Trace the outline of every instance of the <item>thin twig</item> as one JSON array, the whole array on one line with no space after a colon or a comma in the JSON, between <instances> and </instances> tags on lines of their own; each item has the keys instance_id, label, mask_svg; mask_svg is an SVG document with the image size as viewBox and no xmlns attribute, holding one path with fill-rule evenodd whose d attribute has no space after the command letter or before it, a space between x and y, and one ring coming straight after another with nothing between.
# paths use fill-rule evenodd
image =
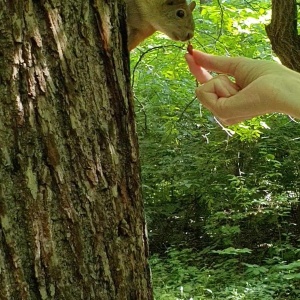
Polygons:
<instances>
[{"instance_id":1,"label":"thin twig","mask_svg":"<svg viewBox=\"0 0 300 300\"><path fill-rule=\"evenodd\" d=\"M131 86L133 89L135 77L135 72L138 66L142 60L145 55L153 51L155 51L159 49L163 49L171 47L175 47L181 49L183 48L175 45L168 45L166 46L157 46L149 49L142 53L139 58L137 62L133 68L132 73L131 82Z\"/></svg>"},{"instance_id":2,"label":"thin twig","mask_svg":"<svg viewBox=\"0 0 300 300\"><path fill-rule=\"evenodd\" d=\"M220 1L221 0L217 0L219 7L220 7L221 17L220 29L216 40L219 41L219 39L221 36L223 32L224 20L224 12L223 7Z\"/></svg>"}]
</instances>

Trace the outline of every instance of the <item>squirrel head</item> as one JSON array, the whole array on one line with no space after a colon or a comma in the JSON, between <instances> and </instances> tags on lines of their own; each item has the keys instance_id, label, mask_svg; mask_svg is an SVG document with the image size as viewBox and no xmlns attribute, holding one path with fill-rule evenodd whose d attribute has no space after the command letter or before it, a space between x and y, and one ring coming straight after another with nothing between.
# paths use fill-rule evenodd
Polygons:
<instances>
[{"instance_id":1,"label":"squirrel head","mask_svg":"<svg viewBox=\"0 0 300 300\"><path fill-rule=\"evenodd\" d=\"M151 20L152 26L157 30L164 33L173 40L180 41L186 41L192 38L194 34L194 22L192 12L197 4L194 0L189 4L187 4L186 0L165 0L161 2L161 6L156 8L160 9L155 14L155 18ZM157 2L156 0L152 2ZM152 16L154 15L152 12Z\"/></svg>"}]
</instances>

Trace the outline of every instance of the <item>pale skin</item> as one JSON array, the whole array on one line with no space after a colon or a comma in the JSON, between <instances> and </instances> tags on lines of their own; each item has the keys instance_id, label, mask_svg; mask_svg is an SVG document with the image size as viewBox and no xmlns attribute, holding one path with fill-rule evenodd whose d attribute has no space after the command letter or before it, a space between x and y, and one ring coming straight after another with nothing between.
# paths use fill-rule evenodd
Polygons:
<instances>
[{"instance_id":1,"label":"pale skin","mask_svg":"<svg viewBox=\"0 0 300 300\"><path fill-rule=\"evenodd\" d=\"M235 58L225 57L210 55L193 49L192 55L187 53L185 57L191 72L201 84L196 90L197 97L203 105L207 108L225 125L231 125L257 116L275 112L287 114L293 117L300 118L300 74L274 62L250 59L241 57ZM218 75L214 77L209 73L211 71L218 73ZM227 75L231 76L235 79L231 80Z\"/></svg>"}]
</instances>

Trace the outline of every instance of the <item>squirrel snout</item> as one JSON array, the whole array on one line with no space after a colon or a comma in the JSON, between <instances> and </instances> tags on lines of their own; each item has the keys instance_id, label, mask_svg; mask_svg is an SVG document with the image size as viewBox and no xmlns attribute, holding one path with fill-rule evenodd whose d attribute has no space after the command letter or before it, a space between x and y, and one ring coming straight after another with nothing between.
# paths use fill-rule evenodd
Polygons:
<instances>
[{"instance_id":1,"label":"squirrel snout","mask_svg":"<svg viewBox=\"0 0 300 300\"><path fill-rule=\"evenodd\" d=\"M193 32L189 32L187 35L187 36L186 40L190 40L194 35L194 33Z\"/></svg>"},{"instance_id":2,"label":"squirrel snout","mask_svg":"<svg viewBox=\"0 0 300 300\"><path fill-rule=\"evenodd\" d=\"M190 40L194 35L195 34L191 31L192 32L188 32L186 35L182 36L182 38L180 40L185 42L186 41Z\"/></svg>"},{"instance_id":3,"label":"squirrel snout","mask_svg":"<svg viewBox=\"0 0 300 300\"><path fill-rule=\"evenodd\" d=\"M184 33L183 35L183 33L179 35L180 34L176 34L174 33L168 36L170 37L170 38L176 41L186 42L187 41L191 39L194 35L195 34L191 31L192 32Z\"/></svg>"}]
</instances>

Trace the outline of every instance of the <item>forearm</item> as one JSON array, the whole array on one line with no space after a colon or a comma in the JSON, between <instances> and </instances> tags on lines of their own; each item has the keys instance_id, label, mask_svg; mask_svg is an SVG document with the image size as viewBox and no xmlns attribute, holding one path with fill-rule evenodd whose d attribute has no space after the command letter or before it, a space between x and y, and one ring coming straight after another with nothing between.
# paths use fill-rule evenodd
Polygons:
<instances>
[{"instance_id":1,"label":"forearm","mask_svg":"<svg viewBox=\"0 0 300 300\"><path fill-rule=\"evenodd\" d=\"M300 74L292 70L286 69L284 73L282 74L280 87L278 93L278 98L280 105L279 112L284 113L296 118L300 118Z\"/></svg>"}]
</instances>

